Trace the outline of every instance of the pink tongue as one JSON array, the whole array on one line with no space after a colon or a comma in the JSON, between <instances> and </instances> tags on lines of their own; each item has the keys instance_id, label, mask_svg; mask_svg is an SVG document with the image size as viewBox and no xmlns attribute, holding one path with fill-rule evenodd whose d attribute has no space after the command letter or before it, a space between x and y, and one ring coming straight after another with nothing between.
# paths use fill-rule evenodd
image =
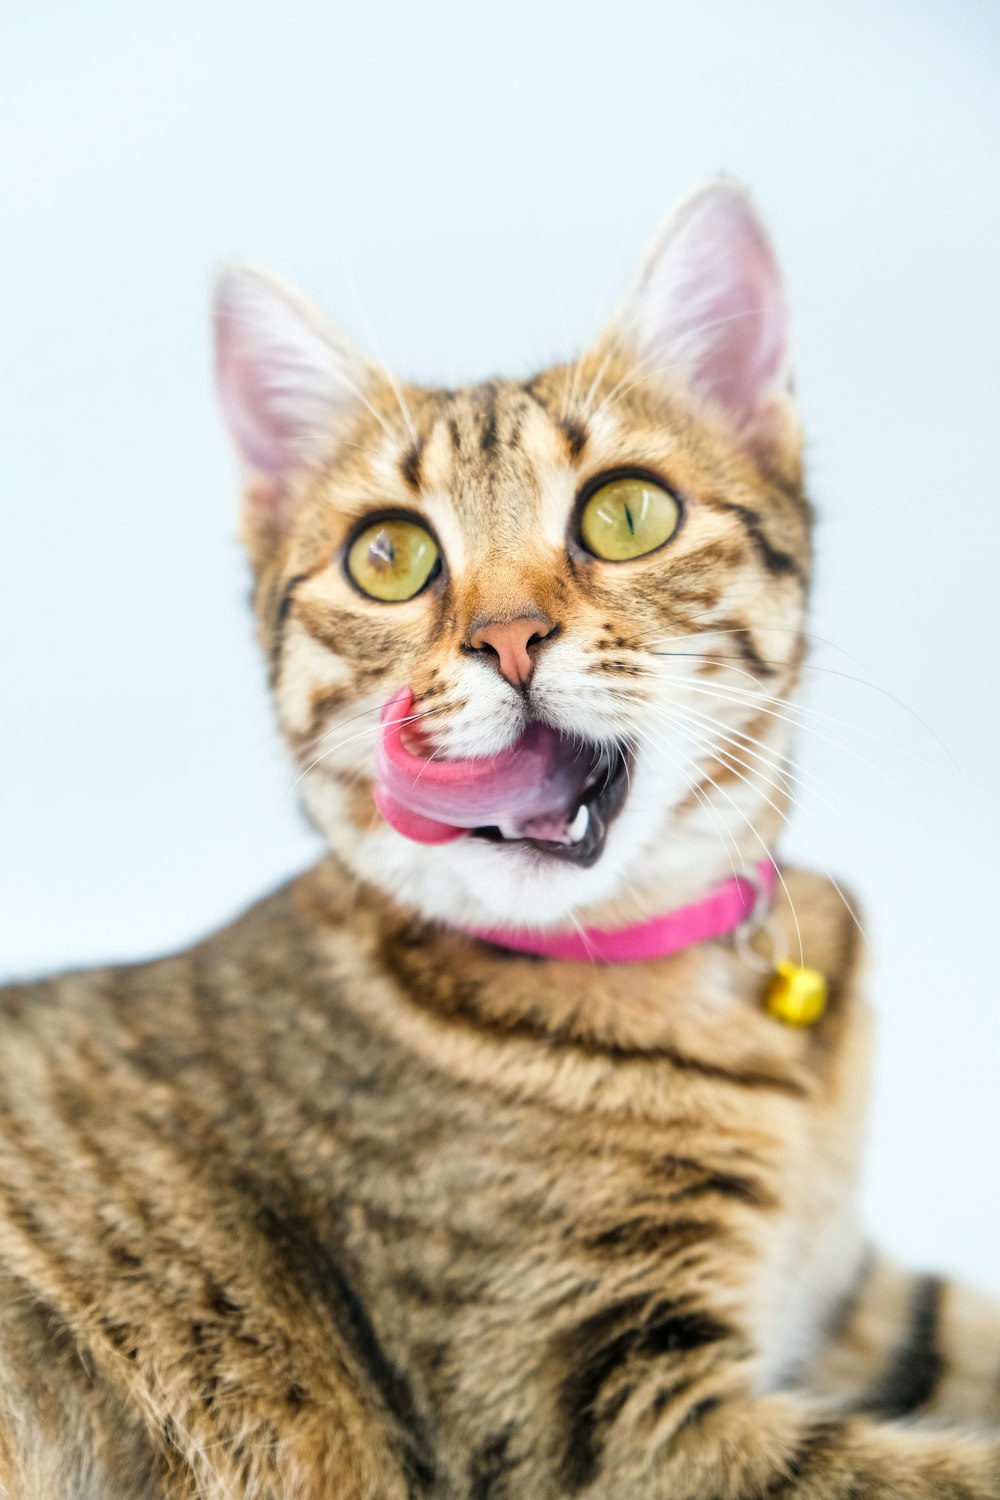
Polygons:
<instances>
[{"instance_id":1,"label":"pink tongue","mask_svg":"<svg viewBox=\"0 0 1000 1500\"><path fill-rule=\"evenodd\" d=\"M556 730L544 725L532 724L516 743L494 756L463 760L424 759L409 752L402 738L403 724L413 719L411 690L403 687L382 711L382 728L376 751L377 782L373 793L380 812L395 829L417 842L432 844L453 840L470 828L513 824L539 838L558 838L592 768L586 755L574 756Z\"/></svg>"}]
</instances>

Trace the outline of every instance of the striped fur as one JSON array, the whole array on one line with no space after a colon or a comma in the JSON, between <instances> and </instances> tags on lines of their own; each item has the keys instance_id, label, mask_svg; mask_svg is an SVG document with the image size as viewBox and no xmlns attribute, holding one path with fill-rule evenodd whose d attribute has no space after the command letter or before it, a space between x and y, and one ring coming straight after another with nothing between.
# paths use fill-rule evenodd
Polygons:
<instances>
[{"instance_id":1,"label":"striped fur","mask_svg":"<svg viewBox=\"0 0 1000 1500\"><path fill-rule=\"evenodd\" d=\"M572 366L455 392L404 389L370 372L354 406L289 475L250 475L246 511L257 615L280 721L330 855L201 945L154 963L76 974L0 991L0 1495L6 1500L721 1500L998 1500L1000 1483L1000 1313L944 1281L900 1273L865 1247L853 1210L870 1051L858 929L830 881L788 870L776 915L831 984L822 1022L802 1032L774 1023L763 1007L764 978L728 941L614 970L511 956L441 925L440 918L623 922L688 898L775 839L791 793L784 766L811 565L810 522L793 422L739 428L718 405L650 380L612 336ZM512 740L524 704L467 645L475 623L532 608L554 626L530 685L536 712L588 738L630 737L634 785L595 868L553 870L527 851L466 840L436 849L409 845L381 822L371 800L376 712L400 684L412 686L430 744L443 754L487 754ZM596 564L575 541L574 506L582 485L625 464L659 473L683 499L684 523L670 546L629 566ZM343 573L343 548L359 518L387 507L425 518L447 558L439 583L411 602L386 608L360 597ZM297 431L286 385L281 425L253 451L276 464Z\"/></svg>"}]
</instances>

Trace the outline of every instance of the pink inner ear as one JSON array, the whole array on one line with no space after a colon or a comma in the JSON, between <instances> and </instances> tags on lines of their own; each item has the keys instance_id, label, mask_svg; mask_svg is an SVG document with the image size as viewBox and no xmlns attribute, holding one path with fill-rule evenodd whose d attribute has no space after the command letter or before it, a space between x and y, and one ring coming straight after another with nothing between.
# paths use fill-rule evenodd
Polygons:
<instances>
[{"instance_id":1,"label":"pink inner ear","mask_svg":"<svg viewBox=\"0 0 1000 1500\"><path fill-rule=\"evenodd\" d=\"M694 298L702 314L690 331L703 346L696 363L693 378L740 421L750 418L782 375L786 357L786 312L780 277L769 244L756 218L739 202L739 212L724 215L707 244L692 246L698 258L689 270Z\"/></svg>"},{"instance_id":2,"label":"pink inner ear","mask_svg":"<svg viewBox=\"0 0 1000 1500\"><path fill-rule=\"evenodd\" d=\"M732 183L720 182L708 186L682 205L647 267L626 315L635 340L652 363L715 399L742 427L751 422L784 381L787 359L787 313L780 274L769 240L746 195Z\"/></svg>"},{"instance_id":3,"label":"pink inner ear","mask_svg":"<svg viewBox=\"0 0 1000 1500\"><path fill-rule=\"evenodd\" d=\"M290 433L268 400L255 362L236 347L225 318L221 316L217 328L217 375L220 398L234 441L248 466L264 474L276 476L287 469Z\"/></svg>"},{"instance_id":4,"label":"pink inner ear","mask_svg":"<svg viewBox=\"0 0 1000 1500\"><path fill-rule=\"evenodd\" d=\"M351 358L347 346L316 310L277 280L251 267L236 265L224 270L217 285L215 303L215 361L220 400L234 441L246 467L280 484L299 463L320 433L329 433L353 404L356 381L349 367Z\"/></svg>"}]
</instances>

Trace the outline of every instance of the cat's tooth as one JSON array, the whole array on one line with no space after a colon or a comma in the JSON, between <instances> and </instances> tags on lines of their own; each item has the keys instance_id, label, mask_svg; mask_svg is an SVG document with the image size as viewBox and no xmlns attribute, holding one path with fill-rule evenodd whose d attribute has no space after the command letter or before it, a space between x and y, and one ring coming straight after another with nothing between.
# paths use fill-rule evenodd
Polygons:
<instances>
[{"instance_id":1,"label":"cat's tooth","mask_svg":"<svg viewBox=\"0 0 1000 1500\"><path fill-rule=\"evenodd\" d=\"M586 834L589 824L590 813L588 804L581 804L568 830L570 840L574 843L580 842Z\"/></svg>"},{"instance_id":2,"label":"cat's tooth","mask_svg":"<svg viewBox=\"0 0 1000 1500\"><path fill-rule=\"evenodd\" d=\"M499 819L496 824L502 836L506 839L517 839L521 836L518 828L514 821Z\"/></svg>"}]
</instances>

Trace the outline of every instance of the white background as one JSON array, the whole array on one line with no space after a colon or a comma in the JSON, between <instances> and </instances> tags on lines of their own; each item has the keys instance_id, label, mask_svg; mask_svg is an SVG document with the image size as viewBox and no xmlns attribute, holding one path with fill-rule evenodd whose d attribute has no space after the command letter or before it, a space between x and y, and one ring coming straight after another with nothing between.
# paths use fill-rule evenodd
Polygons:
<instances>
[{"instance_id":1,"label":"white background","mask_svg":"<svg viewBox=\"0 0 1000 1500\"><path fill-rule=\"evenodd\" d=\"M575 349L604 320L662 210L685 187L722 168L750 183L771 226L791 284L813 493L821 513L815 629L842 650L817 644L809 706L849 722L801 737L809 787L784 852L839 872L865 903L880 1051L864 1200L876 1236L909 1261L952 1268L1000 1292L998 870L996 605L998 524L1000 8L988 1L628 0L552 5L244 3L36 4L6 7L0 66L3 148L0 407L3 541L0 557L0 976L150 954L201 935L315 855L273 730L246 603L248 574L235 539L232 469L210 388L205 308L212 267L233 253L264 261L299 283L405 376L436 382L527 371Z\"/></svg>"}]
</instances>

